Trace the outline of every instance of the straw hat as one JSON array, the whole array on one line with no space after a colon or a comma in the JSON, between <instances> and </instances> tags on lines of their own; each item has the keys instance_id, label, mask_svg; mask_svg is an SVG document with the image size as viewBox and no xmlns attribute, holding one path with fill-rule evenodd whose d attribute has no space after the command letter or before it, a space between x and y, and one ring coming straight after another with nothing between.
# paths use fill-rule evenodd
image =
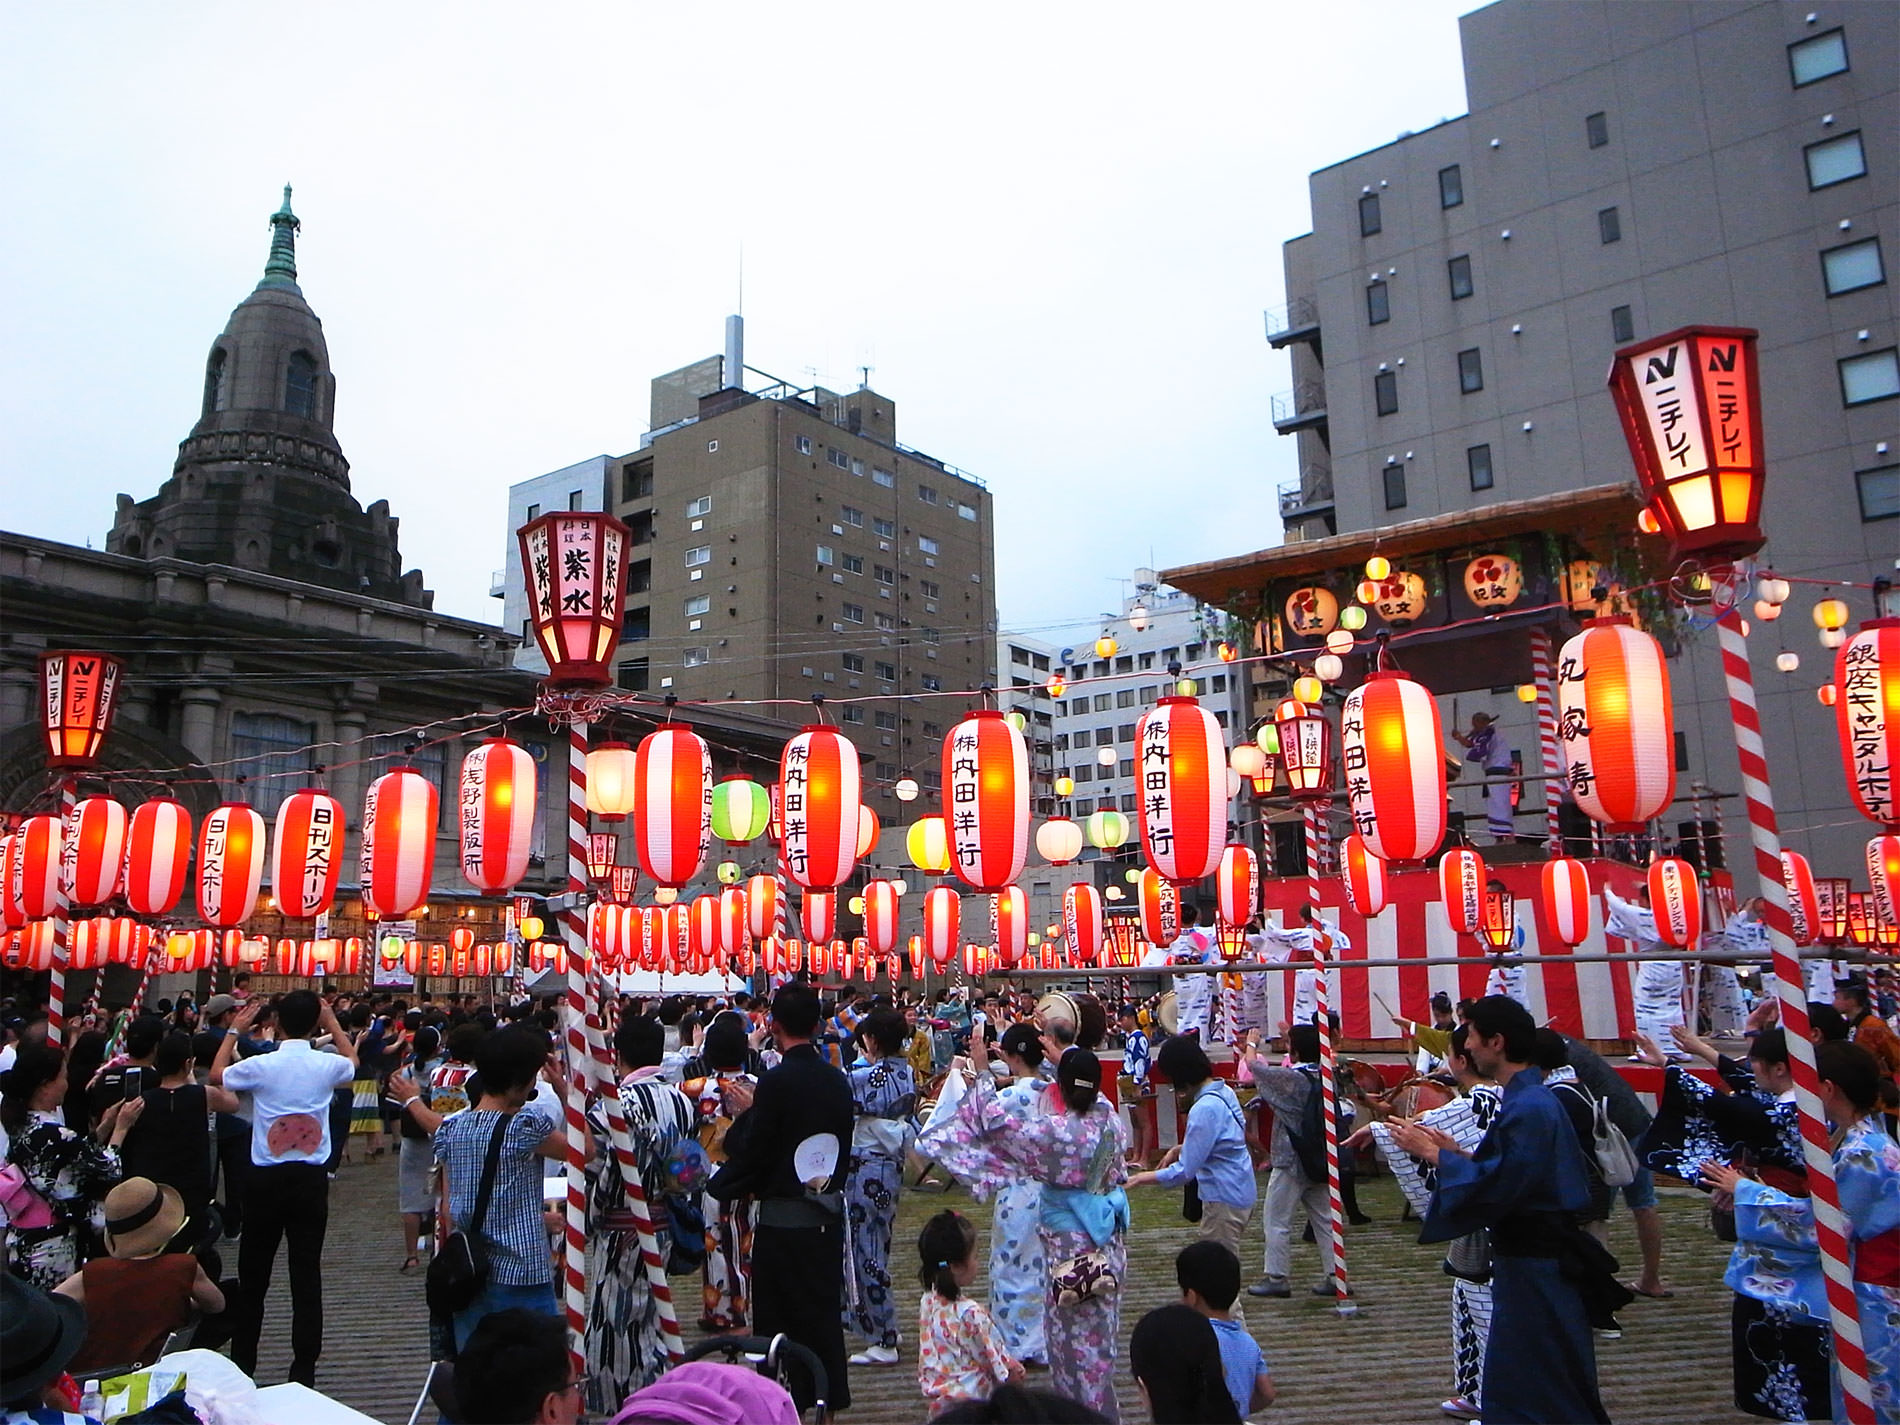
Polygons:
<instances>
[{"instance_id":1,"label":"straw hat","mask_svg":"<svg viewBox=\"0 0 1900 1425\"><path fill-rule=\"evenodd\" d=\"M8 1274L0 1273L0 1402L21 1401L35 1396L45 1385L57 1378L85 1340L87 1325L84 1307L70 1298L47 1293Z\"/></svg>"},{"instance_id":2,"label":"straw hat","mask_svg":"<svg viewBox=\"0 0 1900 1425\"><path fill-rule=\"evenodd\" d=\"M184 1226L187 1215L180 1193L170 1186L158 1184L143 1176L123 1180L107 1196L104 1203L106 1243L111 1256L122 1259L155 1255L164 1249Z\"/></svg>"}]
</instances>

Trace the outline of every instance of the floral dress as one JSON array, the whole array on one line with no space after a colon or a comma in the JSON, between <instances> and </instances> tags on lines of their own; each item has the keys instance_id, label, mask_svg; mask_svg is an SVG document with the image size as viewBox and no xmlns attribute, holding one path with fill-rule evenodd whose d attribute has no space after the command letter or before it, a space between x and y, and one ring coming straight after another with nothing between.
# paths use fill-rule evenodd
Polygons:
<instances>
[{"instance_id":1,"label":"floral dress","mask_svg":"<svg viewBox=\"0 0 1900 1425\"><path fill-rule=\"evenodd\" d=\"M1886 1135L1877 1118L1854 1123L1842 1136L1833 1153L1840 1203L1848 1224L1850 1260L1877 1421L1900 1422L1900 1145ZM1827 1322L1826 1292L1811 1201L1745 1178L1735 1190L1738 1243L1725 1278L1731 1289L1792 1314ZM1808 1419L1798 1381L1791 1372L1767 1382L1780 1420ZM1833 1390L1832 1419L1845 1419L1837 1381Z\"/></svg>"},{"instance_id":2,"label":"floral dress","mask_svg":"<svg viewBox=\"0 0 1900 1425\"><path fill-rule=\"evenodd\" d=\"M51 1291L81 1267L88 1243L103 1231L103 1200L124 1174L118 1150L66 1127L59 1112L34 1111L25 1129L12 1137L8 1157L26 1176L32 1188L51 1207L54 1223L41 1229L15 1229L7 1233L7 1267L13 1274L45 1290Z\"/></svg>"},{"instance_id":3,"label":"floral dress","mask_svg":"<svg viewBox=\"0 0 1900 1425\"><path fill-rule=\"evenodd\" d=\"M1128 1144L1119 1116L1107 1100L1098 1098L1085 1114L1073 1113L1058 1101L1044 1100L1041 1113L1024 1121L1013 1117L985 1076L979 1076L952 1115L925 1131L922 1149L964 1182L980 1199L1026 1176L1044 1185L1038 1231L1048 1269L1097 1250L1118 1279L1126 1272L1127 1200L1122 1188ZM1044 1320L1052 1390L1094 1409L1112 1422L1120 1419L1116 1392L1120 1291L1102 1291L1078 1301L1060 1302L1052 1286L1046 1288Z\"/></svg>"},{"instance_id":4,"label":"floral dress","mask_svg":"<svg viewBox=\"0 0 1900 1425\"><path fill-rule=\"evenodd\" d=\"M1000 1188L996 1193L989 1265L989 1313L1009 1355L1024 1363L1047 1359L1043 1315L1048 1279L1038 1228L1042 1186L1033 1180L1021 1179ZM1048 1081L1027 1076L999 1090L998 1097L1013 1117L1024 1121L1039 1112L1039 1101Z\"/></svg>"},{"instance_id":5,"label":"floral dress","mask_svg":"<svg viewBox=\"0 0 1900 1425\"><path fill-rule=\"evenodd\" d=\"M965 1296L949 1301L933 1290L923 1293L919 1308L918 1381L932 1419L957 1400L986 1400L997 1386L1007 1381L1010 1357L991 1318L981 1304Z\"/></svg>"},{"instance_id":6,"label":"floral dress","mask_svg":"<svg viewBox=\"0 0 1900 1425\"><path fill-rule=\"evenodd\" d=\"M857 1117L844 1192L856 1295L848 1291L843 1314L845 1328L868 1338L872 1346L894 1349L898 1345L897 1308L889 1271L891 1243L908 1128L916 1101L915 1077L909 1063L901 1057L889 1057L853 1067L848 1073Z\"/></svg>"},{"instance_id":7,"label":"floral dress","mask_svg":"<svg viewBox=\"0 0 1900 1425\"><path fill-rule=\"evenodd\" d=\"M717 1331L743 1331L748 1324L754 1208L751 1198L722 1201L704 1193L705 1254L702 1272L702 1325ZM734 1083L757 1085L756 1075L722 1071L686 1082L681 1088L695 1107L702 1140L708 1139L707 1127L728 1120L722 1096L726 1085ZM716 1165L724 1160L723 1147L709 1144L709 1156Z\"/></svg>"}]
</instances>

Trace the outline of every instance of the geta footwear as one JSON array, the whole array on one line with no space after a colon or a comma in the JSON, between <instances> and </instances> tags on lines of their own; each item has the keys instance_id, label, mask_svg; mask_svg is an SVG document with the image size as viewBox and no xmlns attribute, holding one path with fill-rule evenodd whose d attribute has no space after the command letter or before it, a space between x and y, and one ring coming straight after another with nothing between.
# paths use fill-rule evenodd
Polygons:
<instances>
[{"instance_id":1,"label":"geta footwear","mask_svg":"<svg viewBox=\"0 0 1900 1425\"><path fill-rule=\"evenodd\" d=\"M1476 1420L1479 1416L1479 1409L1468 1399L1461 1396L1455 1396L1442 1402L1439 1407L1440 1412L1449 1417L1465 1420Z\"/></svg>"},{"instance_id":2,"label":"geta footwear","mask_svg":"<svg viewBox=\"0 0 1900 1425\"><path fill-rule=\"evenodd\" d=\"M399 1274L406 1276L421 1266L419 1256L415 1254L411 1254L404 1259L399 1269Z\"/></svg>"},{"instance_id":3,"label":"geta footwear","mask_svg":"<svg viewBox=\"0 0 1900 1425\"><path fill-rule=\"evenodd\" d=\"M899 1363L899 1353L895 1348L878 1346L873 1346L848 1358L848 1364L858 1366L893 1366Z\"/></svg>"},{"instance_id":4,"label":"geta footwear","mask_svg":"<svg viewBox=\"0 0 1900 1425\"><path fill-rule=\"evenodd\" d=\"M1290 1298L1291 1294L1290 1286L1286 1278L1267 1276L1247 1288L1248 1295L1259 1298Z\"/></svg>"}]
</instances>

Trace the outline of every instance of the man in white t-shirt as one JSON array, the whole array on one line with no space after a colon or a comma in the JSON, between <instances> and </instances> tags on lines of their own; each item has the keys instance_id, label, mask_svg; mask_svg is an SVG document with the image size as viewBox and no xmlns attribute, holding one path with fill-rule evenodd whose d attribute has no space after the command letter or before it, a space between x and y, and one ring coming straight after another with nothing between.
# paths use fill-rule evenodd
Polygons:
<instances>
[{"instance_id":1,"label":"man in white t-shirt","mask_svg":"<svg viewBox=\"0 0 1900 1425\"><path fill-rule=\"evenodd\" d=\"M245 1374L255 1376L264 1305L280 1240L286 1242L292 1307L290 1380L312 1387L323 1340L321 1258L327 1227L328 1158L331 1150L330 1109L333 1093L354 1079L357 1052L330 1009L312 990L297 990L285 995L275 1008L280 1041L275 1052L234 1063L235 1050L263 1006L254 999L242 1008L220 1046L210 1074L210 1083L250 1094L253 1113L250 1172L245 1186L242 1236L238 1256L240 1291L231 1345L231 1359ZM319 1052L310 1041L317 1034L328 1035L334 1052Z\"/></svg>"}]
</instances>

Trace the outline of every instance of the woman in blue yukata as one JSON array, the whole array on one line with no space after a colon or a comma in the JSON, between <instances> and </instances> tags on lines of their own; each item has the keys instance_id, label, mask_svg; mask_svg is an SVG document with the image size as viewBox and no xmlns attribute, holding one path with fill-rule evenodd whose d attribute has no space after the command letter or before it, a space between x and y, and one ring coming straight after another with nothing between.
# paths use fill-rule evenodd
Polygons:
<instances>
[{"instance_id":1,"label":"woman in blue yukata","mask_svg":"<svg viewBox=\"0 0 1900 1425\"><path fill-rule=\"evenodd\" d=\"M1883 1130L1879 1108L1880 1069L1871 1055L1858 1045L1836 1041L1819 1044L1815 1051L1820 1100L1832 1130L1833 1160L1841 1208L1846 1219L1850 1261L1877 1422L1900 1422L1900 1147ZM1769 1187L1723 1162L1704 1163L1701 1180L1734 1199L1738 1244L1725 1278L1731 1289L1783 1309L1827 1321L1826 1291L1811 1201ZM1833 1419L1845 1418L1837 1376ZM1786 1403L1799 1408L1798 1396Z\"/></svg>"},{"instance_id":2,"label":"woman in blue yukata","mask_svg":"<svg viewBox=\"0 0 1900 1425\"><path fill-rule=\"evenodd\" d=\"M1048 1279L1038 1228L1042 1186L1031 1178L1021 1178L1001 1188L996 1195L989 1265L989 1311L1007 1354L1026 1365L1047 1362L1043 1315ZM996 1047L1011 1079L996 1095L1012 1118L1023 1123L1040 1112L1039 1102L1050 1083L1039 1074L1045 1058L1041 1040L1033 1025L1018 1022L1006 1029Z\"/></svg>"},{"instance_id":3,"label":"woman in blue yukata","mask_svg":"<svg viewBox=\"0 0 1900 1425\"><path fill-rule=\"evenodd\" d=\"M848 1295L844 1313L844 1327L870 1339L867 1349L849 1358L854 1366L886 1366L898 1363L897 1310L889 1273L890 1248L902 1167L913 1134L912 1119L917 1096L914 1074L903 1052L910 1036L901 1013L881 1008L863 1017L855 1027L864 1058L848 1070L856 1114L845 1195L856 1296Z\"/></svg>"}]
</instances>

